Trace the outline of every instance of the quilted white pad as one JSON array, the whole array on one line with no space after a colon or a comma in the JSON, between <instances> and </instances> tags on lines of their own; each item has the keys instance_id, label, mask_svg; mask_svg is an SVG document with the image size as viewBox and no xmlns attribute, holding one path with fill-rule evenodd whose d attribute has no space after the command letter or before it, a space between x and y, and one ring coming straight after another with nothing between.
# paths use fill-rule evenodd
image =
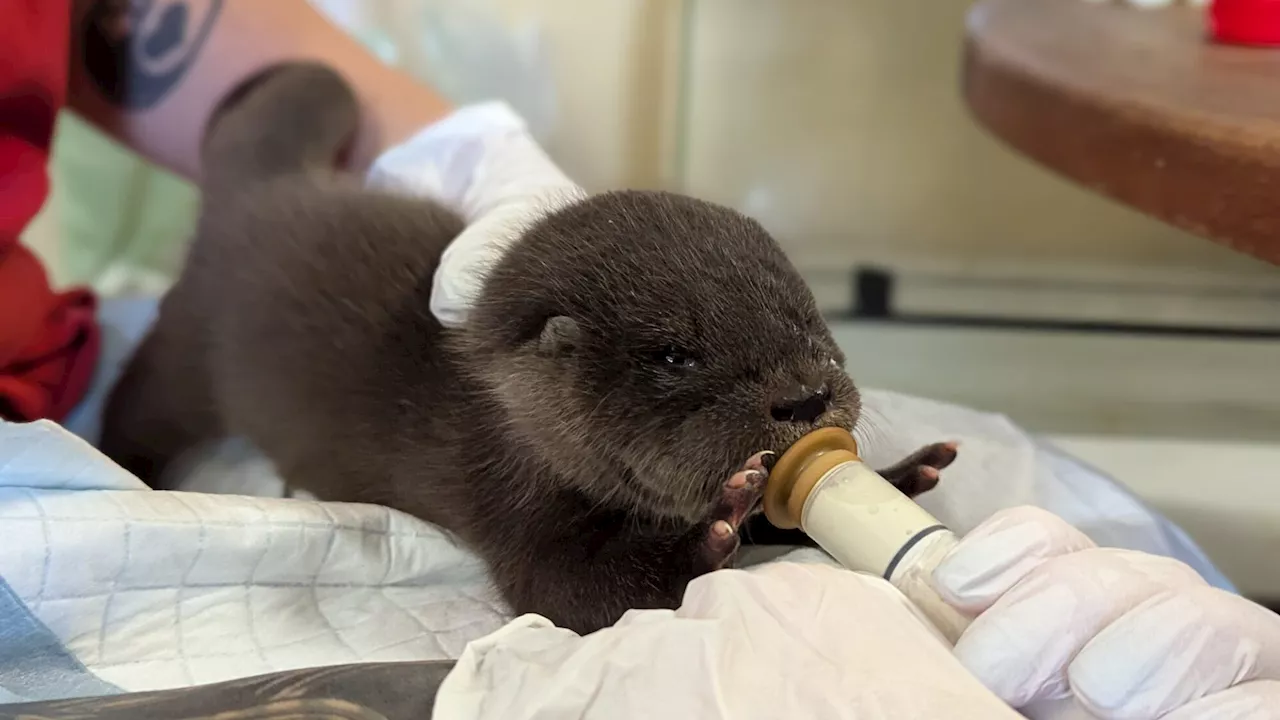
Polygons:
<instances>
[{"instance_id":1,"label":"quilted white pad","mask_svg":"<svg viewBox=\"0 0 1280 720\"><path fill-rule=\"evenodd\" d=\"M506 620L501 604L487 584L482 566L441 531L402 513L374 506L221 495L151 491L85 443L52 423L0 427L0 574L27 608L95 675L126 690L146 690L206 683L272 671L336 663L457 657L467 642L499 627Z\"/></svg>"}]
</instances>

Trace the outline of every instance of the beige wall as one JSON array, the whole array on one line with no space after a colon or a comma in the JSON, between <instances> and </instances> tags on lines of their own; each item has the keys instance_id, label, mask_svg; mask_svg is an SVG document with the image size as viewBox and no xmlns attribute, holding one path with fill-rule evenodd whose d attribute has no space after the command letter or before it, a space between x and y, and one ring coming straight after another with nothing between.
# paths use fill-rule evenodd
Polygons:
<instances>
[{"instance_id":1,"label":"beige wall","mask_svg":"<svg viewBox=\"0 0 1280 720\"><path fill-rule=\"evenodd\" d=\"M547 142L549 150L575 179L594 189L672 186L676 179L671 177L678 85L681 0L607 0L595 3L578 0L492 0L514 25L527 20L539 26L558 89L557 127Z\"/></svg>"}]
</instances>

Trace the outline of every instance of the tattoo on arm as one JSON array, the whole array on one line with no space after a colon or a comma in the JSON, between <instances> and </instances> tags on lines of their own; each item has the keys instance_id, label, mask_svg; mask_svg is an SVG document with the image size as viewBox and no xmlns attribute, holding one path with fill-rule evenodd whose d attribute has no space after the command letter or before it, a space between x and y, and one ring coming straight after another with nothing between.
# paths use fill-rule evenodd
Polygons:
<instances>
[{"instance_id":1,"label":"tattoo on arm","mask_svg":"<svg viewBox=\"0 0 1280 720\"><path fill-rule=\"evenodd\" d=\"M197 58L224 4L224 0L208 0L199 4L183 0L95 0L80 30L81 63L94 85L114 104L130 111L146 110L155 106L178 85Z\"/></svg>"}]
</instances>

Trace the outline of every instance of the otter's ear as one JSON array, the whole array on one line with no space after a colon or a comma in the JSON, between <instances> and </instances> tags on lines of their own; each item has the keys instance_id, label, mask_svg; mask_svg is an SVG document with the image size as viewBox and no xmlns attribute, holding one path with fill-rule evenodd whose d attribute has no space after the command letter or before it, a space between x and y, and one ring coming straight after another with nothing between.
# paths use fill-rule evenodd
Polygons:
<instances>
[{"instance_id":1,"label":"otter's ear","mask_svg":"<svg viewBox=\"0 0 1280 720\"><path fill-rule=\"evenodd\" d=\"M541 356L556 358L570 355L579 343L580 331L576 321L566 316L556 316L548 319L541 332L538 342L538 352Z\"/></svg>"}]
</instances>

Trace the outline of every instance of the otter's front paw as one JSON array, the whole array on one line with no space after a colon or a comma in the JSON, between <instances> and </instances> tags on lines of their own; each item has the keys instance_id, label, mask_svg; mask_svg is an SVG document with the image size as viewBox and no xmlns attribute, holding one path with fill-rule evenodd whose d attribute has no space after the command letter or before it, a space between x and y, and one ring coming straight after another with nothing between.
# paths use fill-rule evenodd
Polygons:
<instances>
[{"instance_id":1,"label":"otter's front paw","mask_svg":"<svg viewBox=\"0 0 1280 720\"><path fill-rule=\"evenodd\" d=\"M889 481L899 490L911 498L934 488L939 483L940 471L948 466L957 458L958 443L948 443L938 443L924 447L888 469L879 471L879 474Z\"/></svg>"},{"instance_id":2,"label":"otter's front paw","mask_svg":"<svg viewBox=\"0 0 1280 720\"><path fill-rule=\"evenodd\" d=\"M753 457L721 487L721 496L704 524L705 536L701 548L702 571L709 572L724 567L733 557L739 546L739 527L759 502L768 477L768 472L762 461L766 453L760 453Z\"/></svg>"}]
</instances>

